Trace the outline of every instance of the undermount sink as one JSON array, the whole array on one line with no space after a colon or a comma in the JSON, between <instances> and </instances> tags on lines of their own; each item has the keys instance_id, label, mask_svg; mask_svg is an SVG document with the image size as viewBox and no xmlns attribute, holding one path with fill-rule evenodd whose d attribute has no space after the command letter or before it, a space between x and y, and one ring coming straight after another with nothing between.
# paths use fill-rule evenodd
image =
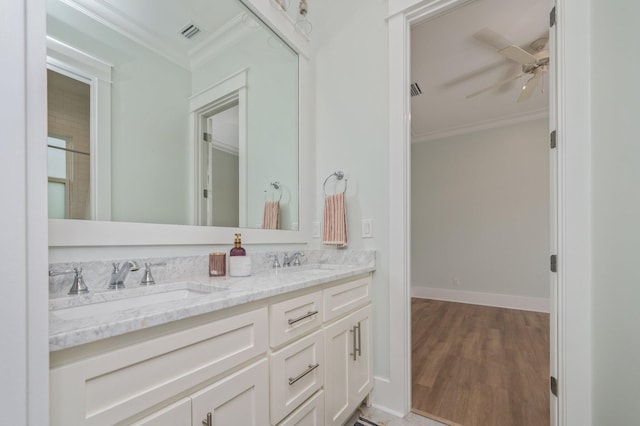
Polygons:
<instances>
[{"instance_id":1,"label":"undermount sink","mask_svg":"<svg viewBox=\"0 0 640 426\"><path fill-rule=\"evenodd\" d=\"M72 305L64 304L64 300L50 300L50 313L61 320L71 320L106 314L133 308L139 308L164 302L177 301L199 296L203 296L222 289L210 286L190 287L183 284L177 288L173 287L163 288L151 288L154 292L148 293L140 292L146 289L139 289L123 290L115 292L99 293L86 295L80 302Z\"/></svg>"}]
</instances>

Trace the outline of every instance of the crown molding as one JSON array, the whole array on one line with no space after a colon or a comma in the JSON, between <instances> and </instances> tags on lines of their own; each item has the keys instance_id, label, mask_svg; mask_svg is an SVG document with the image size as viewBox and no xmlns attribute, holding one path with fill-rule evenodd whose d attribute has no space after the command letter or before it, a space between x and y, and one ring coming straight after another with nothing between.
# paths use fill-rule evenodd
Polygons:
<instances>
[{"instance_id":1,"label":"crown molding","mask_svg":"<svg viewBox=\"0 0 640 426\"><path fill-rule=\"evenodd\" d=\"M459 126L452 127L442 130L420 134L411 132L412 143L418 143L441 139L443 138L460 135L493 128L504 127L510 125L549 117L549 108L542 108L535 110L521 113L506 115L495 119L485 120Z\"/></svg>"}]
</instances>

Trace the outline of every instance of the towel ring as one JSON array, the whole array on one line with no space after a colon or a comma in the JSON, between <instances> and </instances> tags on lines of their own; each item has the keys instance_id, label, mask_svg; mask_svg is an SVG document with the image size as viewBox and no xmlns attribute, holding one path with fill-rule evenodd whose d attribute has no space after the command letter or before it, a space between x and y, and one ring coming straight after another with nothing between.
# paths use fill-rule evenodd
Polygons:
<instances>
[{"instance_id":1,"label":"towel ring","mask_svg":"<svg viewBox=\"0 0 640 426\"><path fill-rule=\"evenodd\" d=\"M341 171L336 171L330 175L326 178L323 184L323 192L326 197L327 194L326 189L326 185L330 178L335 177L336 180L339 181L344 179L344 189L341 193L345 193L347 189L347 183L348 179L344 178L344 173Z\"/></svg>"},{"instance_id":2,"label":"towel ring","mask_svg":"<svg viewBox=\"0 0 640 426\"><path fill-rule=\"evenodd\" d=\"M275 191L279 191L279 196L277 200L279 202L281 201L282 197L282 186L279 181L275 181L270 183L270 186L274 188L272 194L276 193L275 192ZM267 199L267 190L265 190L265 199ZM277 201L274 199L270 200L273 201Z\"/></svg>"}]
</instances>

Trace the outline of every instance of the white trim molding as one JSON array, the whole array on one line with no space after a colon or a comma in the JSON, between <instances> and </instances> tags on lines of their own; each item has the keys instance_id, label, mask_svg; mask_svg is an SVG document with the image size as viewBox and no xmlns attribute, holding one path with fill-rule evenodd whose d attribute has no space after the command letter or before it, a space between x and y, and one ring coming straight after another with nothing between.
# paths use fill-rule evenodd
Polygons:
<instances>
[{"instance_id":1,"label":"white trim molding","mask_svg":"<svg viewBox=\"0 0 640 426\"><path fill-rule=\"evenodd\" d=\"M411 286L411 297L445 301L503 308L546 313L550 313L550 300L547 298L541 298L511 295L457 290L419 286Z\"/></svg>"},{"instance_id":2,"label":"white trim molding","mask_svg":"<svg viewBox=\"0 0 640 426\"><path fill-rule=\"evenodd\" d=\"M550 7L556 4L557 46L557 96L555 100L557 107L551 121L557 123L558 161L558 236L558 298L557 302L558 324L558 406L560 426L591 425L591 399L591 166L590 149L591 145L590 68L590 5L580 0L550 0ZM390 239L389 243L390 329L390 359L397 360L391 364L389 381L377 380L373 404L391 412L408 413L411 401L410 362L410 315L408 303L410 276L409 246L411 237L407 232L410 222L410 170L409 166L410 150L407 109L409 24L444 10L464 4L468 0L389 0L389 31L389 184L390 198L389 225Z\"/></svg>"},{"instance_id":3,"label":"white trim molding","mask_svg":"<svg viewBox=\"0 0 640 426\"><path fill-rule=\"evenodd\" d=\"M206 156L203 149L201 136L204 132L203 119L205 119L224 106L237 101L238 109L238 156L239 223L240 227L247 227L247 145L247 77L248 69L245 68L203 90L189 98L190 102L190 137L191 145L189 153L193 168L192 181L189 182L189 187L194 189L191 194L193 210L193 224L212 226L211 205L212 199L203 200L201 195L204 189L203 177L205 174L203 169L204 165L203 160Z\"/></svg>"},{"instance_id":4,"label":"white trim molding","mask_svg":"<svg viewBox=\"0 0 640 426\"><path fill-rule=\"evenodd\" d=\"M525 113L520 113L512 114L495 119L472 123L465 125L453 127L437 131L420 134L412 134L412 143L418 143L441 139L453 136L457 136L474 132L507 126L550 117L548 108L543 108L535 111L529 111Z\"/></svg>"}]
</instances>

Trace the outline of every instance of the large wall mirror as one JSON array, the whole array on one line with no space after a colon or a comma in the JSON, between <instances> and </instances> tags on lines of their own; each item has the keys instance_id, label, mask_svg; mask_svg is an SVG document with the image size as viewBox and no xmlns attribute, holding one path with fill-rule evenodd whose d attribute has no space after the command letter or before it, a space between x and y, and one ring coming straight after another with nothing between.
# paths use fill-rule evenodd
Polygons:
<instances>
[{"instance_id":1,"label":"large wall mirror","mask_svg":"<svg viewBox=\"0 0 640 426\"><path fill-rule=\"evenodd\" d=\"M287 230L299 230L298 127L299 56L239 0L47 0L49 216L62 222L97 221Z\"/></svg>"}]
</instances>

